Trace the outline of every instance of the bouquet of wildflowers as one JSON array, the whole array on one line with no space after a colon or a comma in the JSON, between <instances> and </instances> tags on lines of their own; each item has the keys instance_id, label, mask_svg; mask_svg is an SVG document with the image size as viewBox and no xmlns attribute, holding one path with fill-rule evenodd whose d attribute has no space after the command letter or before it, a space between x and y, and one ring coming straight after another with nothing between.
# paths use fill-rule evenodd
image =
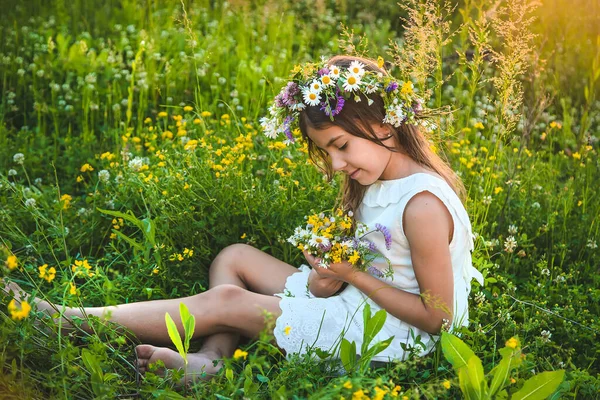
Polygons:
<instances>
[{"instance_id":1,"label":"bouquet of wildflowers","mask_svg":"<svg viewBox=\"0 0 600 400\"><path fill-rule=\"evenodd\" d=\"M296 228L293 235L288 238L288 242L303 251L305 250L321 259L319 266L323 268L328 268L330 263L339 263L343 261L347 261L360 271L365 271L379 277L391 277L393 273L391 262L386 258L388 265L387 271L383 272L376 268L371 266L372 261L382 256L374 244L364 237L378 231L384 236L386 249L391 249L392 238L389 230L381 224L376 224L376 229L369 231L367 226L360 222L353 223L351 210L347 214L341 209L337 209L334 214L319 213L305 217L308 224Z\"/></svg>"}]
</instances>

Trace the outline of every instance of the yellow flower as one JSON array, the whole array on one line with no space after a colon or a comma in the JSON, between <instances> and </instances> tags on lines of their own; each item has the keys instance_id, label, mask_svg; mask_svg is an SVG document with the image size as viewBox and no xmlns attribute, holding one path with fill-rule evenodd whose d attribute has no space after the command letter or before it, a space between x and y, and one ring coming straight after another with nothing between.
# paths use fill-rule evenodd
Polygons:
<instances>
[{"instance_id":1,"label":"yellow flower","mask_svg":"<svg viewBox=\"0 0 600 400\"><path fill-rule=\"evenodd\" d=\"M193 120L193 124L197 125L201 123L201 120L198 118L196 118Z\"/></svg>"},{"instance_id":2,"label":"yellow flower","mask_svg":"<svg viewBox=\"0 0 600 400\"><path fill-rule=\"evenodd\" d=\"M446 389L450 389L451 385L449 380L445 380L443 383L444 388Z\"/></svg>"},{"instance_id":3,"label":"yellow flower","mask_svg":"<svg viewBox=\"0 0 600 400\"><path fill-rule=\"evenodd\" d=\"M364 392L361 388L353 393L352 399L355 400L360 400L366 397Z\"/></svg>"},{"instance_id":4,"label":"yellow flower","mask_svg":"<svg viewBox=\"0 0 600 400\"><path fill-rule=\"evenodd\" d=\"M69 282L70 286L69 292L71 295L75 295L77 294L77 290L75 284L73 282Z\"/></svg>"},{"instance_id":5,"label":"yellow flower","mask_svg":"<svg viewBox=\"0 0 600 400\"><path fill-rule=\"evenodd\" d=\"M240 349L236 349L233 356L234 359L242 358L246 359L248 354L247 352Z\"/></svg>"},{"instance_id":6,"label":"yellow flower","mask_svg":"<svg viewBox=\"0 0 600 400\"><path fill-rule=\"evenodd\" d=\"M353 387L351 381L349 380L347 381L343 384L343 387L347 389L351 389Z\"/></svg>"},{"instance_id":7,"label":"yellow flower","mask_svg":"<svg viewBox=\"0 0 600 400\"><path fill-rule=\"evenodd\" d=\"M39 277L46 280L48 283L52 282L55 278L56 273L56 269L53 267L47 269L48 264L44 264L44 265L38 267L39 271Z\"/></svg>"},{"instance_id":8,"label":"yellow flower","mask_svg":"<svg viewBox=\"0 0 600 400\"><path fill-rule=\"evenodd\" d=\"M514 349L519 346L519 342L517 338L513 337L512 337L504 344L508 347Z\"/></svg>"},{"instance_id":9,"label":"yellow flower","mask_svg":"<svg viewBox=\"0 0 600 400\"><path fill-rule=\"evenodd\" d=\"M84 181L84 178L80 175L78 177L77 175L76 182L79 183L81 182Z\"/></svg>"},{"instance_id":10,"label":"yellow flower","mask_svg":"<svg viewBox=\"0 0 600 400\"><path fill-rule=\"evenodd\" d=\"M579 159L577 160L581 159L581 154L578 152L573 153L572 155L574 159Z\"/></svg>"},{"instance_id":11,"label":"yellow flower","mask_svg":"<svg viewBox=\"0 0 600 400\"><path fill-rule=\"evenodd\" d=\"M16 305L15 299L12 299L8 306L8 310L10 311L11 317L14 320L21 320L28 317L31 310L31 307L27 301L22 301L19 309Z\"/></svg>"},{"instance_id":12,"label":"yellow flower","mask_svg":"<svg viewBox=\"0 0 600 400\"><path fill-rule=\"evenodd\" d=\"M410 81L406 81L408 82L404 82L401 89L401 93L404 94L412 94L413 92L413 83Z\"/></svg>"},{"instance_id":13,"label":"yellow flower","mask_svg":"<svg viewBox=\"0 0 600 400\"><path fill-rule=\"evenodd\" d=\"M90 164L86 163L80 169L81 172L90 172L94 170L94 169Z\"/></svg>"},{"instance_id":14,"label":"yellow flower","mask_svg":"<svg viewBox=\"0 0 600 400\"><path fill-rule=\"evenodd\" d=\"M383 390L377 386L373 389L375 390L375 394L373 398L373 400L383 400L383 399L386 393L387 395L387 390Z\"/></svg>"},{"instance_id":15,"label":"yellow flower","mask_svg":"<svg viewBox=\"0 0 600 400\"><path fill-rule=\"evenodd\" d=\"M510 382L511 380L511 384L517 383L516 382L516 380L515 379L511 377Z\"/></svg>"},{"instance_id":16,"label":"yellow flower","mask_svg":"<svg viewBox=\"0 0 600 400\"><path fill-rule=\"evenodd\" d=\"M186 106L183 108L184 112L189 112L193 110L193 107L189 106Z\"/></svg>"},{"instance_id":17,"label":"yellow flower","mask_svg":"<svg viewBox=\"0 0 600 400\"><path fill-rule=\"evenodd\" d=\"M244 232L243 235L239 238L244 239L248 236L247 235L246 232L245 234Z\"/></svg>"},{"instance_id":18,"label":"yellow flower","mask_svg":"<svg viewBox=\"0 0 600 400\"><path fill-rule=\"evenodd\" d=\"M292 328L290 327L292 326L286 326L284 329L284 333L285 335L289 335Z\"/></svg>"},{"instance_id":19,"label":"yellow flower","mask_svg":"<svg viewBox=\"0 0 600 400\"><path fill-rule=\"evenodd\" d=\"M484 125L480 122L476 122L478 123L475 123L473 127L476 129L484 129Z\"/></svg>"},{"instance_id":20,"label":"yellow flower","mask_svg":"<svg viewBox=\"0 0 600 400\"><path fill-rule=\"evenodd\" d=\"M159 270L156 268L154 268L152 272L154 275L155 273L155 275L159 273Z\"/></svg>"},{"instance_id":21,"label":"yellow flower","mask_svg":"<svg viewBox=\"0 0 600 400\"><path fill-rule=\"evenodd\" d=\"M221 117L221 119L226 120L230 119L230 116L227 114L223 114Z\"/></svg>"},{"instance_id":22,"label":"yellow flower","mask_svg":"<svg viewBox=\"0 0 600 400\"><path fill-rule=\"evenodd\" d=\"M161 111L163 112L159 112L157 116L160 118L166 118L168 116L167 112Z\"/></svg>"},{"instance_id":23,"label":"yellow flower","mask_svg":"<svg viewBox=\"0 0 600 400\"><path fill-rule=\"evenodd\" d=\"M378 56L377 60L377 64L379 68L382 68L384 65L384 59L380 56Z\"/></svg>"},{"instance_id":24,"label":"yellow flower","mask_svg":"<svg viewBox=\"0 0 600 400\"><path fill-rule=\"evenodd\" d=\"M206 118L211 116L212 114L212 113L208 111L204 111L201 113L201 117Z\"/></svg>"},{"instance_id":25,"label":"yellow flower","mask_svg":"<svg viewBox=\"0 0 600 400\"><path fill-rule=\"evenodd\" d=\"M63 202L63 209L67 209L70 205L71 199L72 201L72 196L68 195L69 194L65 194L60 197L60 202Z\"/></svg>"},{"instance_id":26,"label":"yellow flower","mask_svg":"<svg viewBox=\"0 0 600 400\"><path fill-rule=\"evenodd\" d=\"M556 122L557 121L553 121L550 123L550 127L553 128L561 129L562 127L562 125L561 124Z\"/></svg>"},{"instance_id":27,"label":"yellow flower","mask_svg":"<svg viewBox=\"0 0 600 400\"><path fill-rule=\"evenodd\" d=\"M503 191L503 188L501 187L496 187L494 190L494 194L498 194Z\"/></svg>"},{"instance_id":28,"label":"yellow flower","mask_svg":"<svg viewBox=\"0 0 600 400\"><path fill-rule=\"evenodd\" d=\"M354 265L359 261L360 257L359 253L355 250L352 256L349 257L348 261L352 264Z\"/></svg>"},{"instance_id":29,"label":"yellow flower","mask_svg":"<svg viewBox=\"0 0 600 400\"><path fill-rule=\"evenodd\" d=\"M11 254L7 259L5 262L5 265L10 269L8 270L13 270L17 268L18 264L18 260L16 256Z\"/></svg>"}]
</instances>

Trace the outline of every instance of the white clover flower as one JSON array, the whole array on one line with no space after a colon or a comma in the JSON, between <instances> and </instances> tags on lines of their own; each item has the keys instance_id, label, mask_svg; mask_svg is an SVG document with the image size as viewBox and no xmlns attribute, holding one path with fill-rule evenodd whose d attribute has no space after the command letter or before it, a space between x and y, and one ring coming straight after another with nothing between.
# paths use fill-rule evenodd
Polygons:
<instances>
[{"instance_id":1,"label":"white clover flower","mask_svg":"<svg viewBox=\"0 0 600 400\"><path fill-rule=\"evenodd\" d=\"M550 276L550 272L549 269L545 268L541 270L541 274L543 275Z\"/></svg>"},{"instance_id":2,"label":"white clover flower","mask_svg":"<svg viewBox=\"0 0 600 400\"><path fill-rule=\"evenodd\" d=\"M509 225L508 232L511 235L515 235L518 231L518 227L515 225Z\"/></svg>"},{"instance_id":3,"label":"white clover flower","mask_svg":"<svg viewBox=\"0 0 600 400\"><path fill-rule=\"evenodd\" d=\"M504 245L504 250L509 253L513 253L514 250L517 246L517 242L514 236L510 236L505 240Z\"/></svg>"},{"instance_id":4,"label":"white clover flower","mask_svg":"<svg viewBox=\"0 0 600 400\"><path fill-rule=\"evenodd\" d=\"M42 178L38 178L40 177L36 178L35 177L34 184L38 186L42 184Z\"/></svg>"},{"instance_id":5,"label":"white clover flower","mask_svg":"<svg viewBox=\"0 0 600 400\"><path fill-rule=\"evenodd\" d=\"M17 171L13 169L9 169L8 174L8 176L15 176L17 175Z\"/></svg>"},{"instance_id":6,"label":"white clover flower","mask_svg":"<svg viewBox=\"0 0 600 400\"><path fill-rule=\"evenodd\" d=\"M551 339L552 334L550 331L546 330L542 330L540 334L541 334L543 343L547 343L550 342L550 337Z\"/></svg>"},{"instance_id":7,"label":"white clover flower","mask_svg":"<svg viewBox=\"0 0 600 400\"><path fill-rule=\"evenodd\" d=\"M145 165L144 160L142 157L136 156L135 158L130 161L129 162L128 164L129 168L136 172L137 172Z\"/></svg>"},{"instance_id":8,"label":"white clover flower","mask_svg":"<svg viewBox=\"0 0 600 400\"><path fill-rule=\"evenodd\" d=\"M598 246L595 240L589 239L588 240L586 246L587 247L591 249L596 249Z\"/></svg>"},{"instance_id":9,"label":"white clover flower","mask_svg":"<svg viewBox=\"0 0 600 400\"><path fill-rule=\"evenodd\" d=\"M535 209L539 209L541 206L539 202L535 202L533 203L532 203L531 207Z\"/></svg>"},{"instance_id":10,"label":"white clover flower","mask_svg":"<svg viewBox=\"0 0 600 400\"><path fill-rule=\"evenodd\" d=\"M475 300L477 304L482 304L485 300L485 296L483 292L479 292L475 297Z\"/></svg>"},{"instance_id":11,"label":"white clover flower","mask_svg":"<svg viewBox=\"0 0 600 400\"><path fill-rule=\"evenodd\" d=\"M99 180L105 183L109 181L110 177L110 175L109 171L106 170L102 170L98 172L98 176Z\"/></svg>"},{"instance_id":12,"label":"white clover flower","mask_svg":"<svg viewBox=\"0 0 600 400\"><path fill-rule=\"evenodd\" d=\"M115 200L107 200L105 203L106 207L110 209L114 209L115 208L114 201Z\"/></svg>"},{"instance_id":13,"label":"white clover flower","mask_svg":"<svg viewBox=\"0 0 600 400\"><path fill-rule=\"evenodd\" d=\"M33 198L27 198L29 199L25 200L25 206L29 208L34 208L36 205L36 200Z\"/></svg>"},{"instance_id":14,"label":"white clover flower","mask_svg":"<svg viewBox=\"0 0 600 400\"><path fill-rule=\"evenodd\" d=\"M25 157L23 153L15 153L13 157L13 161L18 164L22 165L24 162Z\"/></svg>"}]
</instances>

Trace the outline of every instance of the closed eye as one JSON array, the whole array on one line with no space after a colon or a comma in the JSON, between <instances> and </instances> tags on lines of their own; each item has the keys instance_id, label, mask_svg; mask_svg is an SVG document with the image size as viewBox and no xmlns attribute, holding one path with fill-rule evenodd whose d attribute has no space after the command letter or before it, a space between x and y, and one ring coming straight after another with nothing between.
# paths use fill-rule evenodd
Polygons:
<instances>
[{"instance_id":1,"label":"closed eye","mask_svg":"<svg viewBox=\"0 0 600 400\"><path fill-rule=\"evenodd\" d=\"M348 144L348 143L347 141L344 145L339 148L339 150L343 150L347 148Z\"/></svg>"}]
</instances>

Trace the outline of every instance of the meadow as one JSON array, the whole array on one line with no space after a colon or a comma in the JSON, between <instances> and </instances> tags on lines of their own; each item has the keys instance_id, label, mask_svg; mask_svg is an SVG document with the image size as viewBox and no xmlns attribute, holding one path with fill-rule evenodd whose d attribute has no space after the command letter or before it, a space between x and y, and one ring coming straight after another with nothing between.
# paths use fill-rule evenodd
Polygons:
<instances>
[{"instance_id":1,"label":"meadow","mask_svg":"<svg viewBox=\"0 0 600 400\"><path fill-rule=\"evenodd\" d=\"M483 287L473 281L469 327L459 331L461 339L479 359L491 383L507 353L515 360L493 398L518 398L527 381L547 371L564 371L564 378L545 398L600 398L600 276L600 180L599 145L600 12L598 3L580 0L506 1L464 0L455 5L423 0L396 3L374 1L238 1L97 0L15 1L4 2L0 24L0 277L10 278L35 295L67 306L96 306L197 294L207 289L209 264L223 247L245 242L299 267L303 254L286 241L307 214L333 207L339 191L340 176L330 182L308 161L306 142L290 145L264 137L258 122L296 64L343 53L383 57L394 76L411 80L432 107L446 107L437 129L429 133L432 148L447 159L462 178L469 194L466 204L476 237L473 263L486 279ZM174 398L418 399L489 398L471 387L440 346L429 356L341 373L328 362L311 356L283 357L266 331L258 341L244 342L214 380L183 388L176 385L182 373L137 375L133 365L136 340L98 321L92 321L96 334L65 335L34 309L9 307L9 295L0 294L0 394L6 399Z\"/></svg>"}]
</instances>

